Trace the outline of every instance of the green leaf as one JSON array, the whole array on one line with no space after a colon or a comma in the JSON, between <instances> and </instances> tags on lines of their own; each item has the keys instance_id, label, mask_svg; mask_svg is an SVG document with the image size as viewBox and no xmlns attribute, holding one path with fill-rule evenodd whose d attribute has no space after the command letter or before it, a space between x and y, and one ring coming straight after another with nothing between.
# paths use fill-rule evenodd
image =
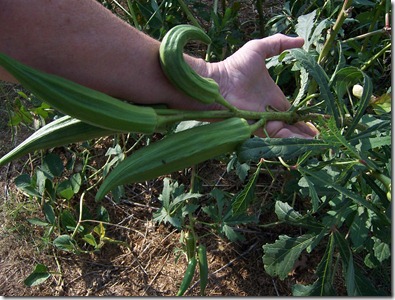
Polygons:
<instances>
[{"instance_id":1,"label":"green leaf","mask_svg":"<svg viewBox=\"0 0 395 300\"><path fill-rule=\"evenodd\" d=\"M165 225L167 222L169 223L175 227L181 229L181 220L179 216L174 216L170 215L170 213L163 205L157 212L153 213L153 220L159 223L162 223L162 221Z\"/></svg>"},{"instance_id":2,"label":"green leaf","mask_svg":"<svg viewBox=\"0 0 395 300\"><path fill-rule=\"evenodd\" d=\"M299 180L299 186L302 187L307 186L309 191L309 196L311 197L312 207L312 212L316 212L318 209L320 202L321 202L316 190L316 188L314 184L308 177L303 175L303 173L302 172L303 177ZM304 184L305 182L306 184L306 185Z\"/></svg>"},{"instance_id":3,"label":"green leaf","mask_svg":"<svg viewBox=\"0 0 395 300\"><path fill-rule=\"evenodd\" d=\"M303 217L300 213L296 211L287 203L279 201L276 201L275 206L275 212L279 220L281 220L293 223L299 223L300 219L304 218Z\"/></svg>"},{"instance_id":4,"label":"green leaf","mask_svg":"<svg viewBox=\"0 0 395 300\"><path fill-rule=\"evenodd\" d=\"M358 207L353 220L350 227L350 237L354 247L357 248L363 245L368 237L369 231L369 225L367 224L368 218L368 217L367 213L363 207Z\"/></svg>"},{"instance_id":5,"label":"green leaf","mask_svg":"<svg viewBox=\"0 0 395 300\"><path fill-rule=\"evenodd\" d=\"M375 212L378 217L386 224L391 224L391 222L386 215L381 212L375 205L368 201L364 198L350 190L334 182L330 176L324 172L320 172L309 170L306 168L299 167L299 170L304 173L313 178L318 182L319 182L323 185L327 185L331 187L337 191L341 194L351 199L357 203Z\"/></svg>"},{"instance_id":6,"label":"green leaf","mask_svg":"<svg viewBox=\"0 0 395 300\"><path fill-rule=\"evenodd\" d=\"M26 220L28 221L28 222L34 225L40 226L44 226L45 227L51 225L50 223L44 221L37 218L30 218Z\"/></svg>"},{"instance_id":7,"label":"green leaf","mask_svg":"<svg viewBox=\"0 0 395 300\"><path fill-rule=\"evenodd\" d=\"M391 256L391 251L389 245L383 242L379 239L374 237L371 238L374 240L374 244L373 248L375 257L377 258L379 262L382 262L387 259Z\"/></svg>"},{"instance_id":8,"label":"green leaf","mask_svg":"<svg viewBox=\"0 0 395 300\"><path fill-rule=\"evenodd\" d=\"M235 198L232 202L232 209L233 215L238 215L246 213L248 207L255 197L255 187L257 179L258 179L261 167L261 164L259 163L256 170L251 178L247 184L241 192L237 194Z\"/></svg>"},{"instance_id":9,"label":"green leaf","mask_svg":"<svg viewBox=\"0 0 395 300\"><path fill-rule=\"evenodd\" d=\"M64 169L63 163L59 156L55 154L51 153L50 153L45 156L41 169L49 179L53 180L54 177L60 177Z\"/></svg>"},{"instance_id":10,"label":"green leaf","mask_svg":"<svg viewBox=\"0 0 395 300\"><path fill-rule=\"evenodd\" d=\"M45 202L43 206L43 210L45 217L50 224L55 225L56 220L56 216L53 207L47 202Z\"/></svg>"},{"instance_id":11,"label":"green leaf","mask_svg":"<svg viewBox=\"0 0 395 300\"><path fill-rule=\"evenodd\" d=\"M262 138L254 137L242 143L237 152L239 161L244 162L250 161L259 162L261 158L267 159L281 157L287 160L303 154L308 151L317 152L328 149L330 147L326 141L310 139L288 138L275 139L269 138Z\"/></svg>"},{"instance_id":12,"label":"green leaf","mask_svg":"<svg viewBox=\"0 0 395 300\"><path fill-rule=\"evenodd\" d=\"M264 254L262 258L263 259L264 267L267 273L272 276L278 276L282 280L286 278L293 267L295 262L298 258L303 250L311 244L314 240L316 236L309 234L305 234L295 238L284 235L280 235L278 240L272 244L267 244L263 246Z\"/></svg>"},{"instance_id":13,"label":"green leaf","mask_svg":"<svg viewBox=\"0 0 395 300\"><path fill-rule=\"evenodd\" d=\"M35 286L41 284L47 280L51 275L48 271L47 267L45 265L41 264L37 264L35 267L34 271L24 280L24 284L29 287Z\"/></svg>"},{"instance_id":14,"label":"green leaf","mask_svg":"<svg viewBox=\"0 0 395 300\"><path fill-rule=\"evenodd\" d=\"M14 182L17 188L30 196L37 197L41 197L41 195L35 188L32 184L32 182L31 177L27 174L22 174L16 178Z\"/></svg>"},{"instance_id":15,"label":"green leaf","mask_svg":"<svg viewBox=\"0 0 395 300\"><path fill-rule=\"evenodd\" d=\"M297 284L293 288L293 296L332 296L336 294L333 288L333 268L332 264L333 262L334 242L333 235L331 235L325 252L321 261L317 268L316 274L319 278L311 285L306 286Z\"/></svg>"},{"instance_id":16,"label":"green leaf","mask_svg":"<svg viewBox=\"0 0 395 300\"><path fill-rule=\"evenodd\" d=\"M75 219L74 215L68 210L63 210L60 216L62 227L70 231L73 231L77 225L77 221Z\"/></svg>"},{"instance_id":17,"label":"green leaf","mask_svg":"<svg viewBox=\"0 0 395 300\"><path fill-rule=\"evenodd\" d=\"M56 189L57 195L64 199L69 200L74 196L74 190L71 181L67 179L59 183L59 184Z\"/></svg>"},{"instance_id":18,"label":"green leaf","mask_svg":"<svg viewBox=\"0 0 395 300\"><path fill-rule=\"evenodd\" d=\"M74 252L77 250L73 242L72 238L68 235L60 235L53 241L53 245L59 249L68 252Z\"/></svg>"},{"instance_id":19,"label":"green leaf","mask_svg":"<svg viewBox=\"0 0 395 300\"><path fill-rule=\"evenodd\" d=\"M80 189L82 181L81 174L79 173L75 173L70 177L70 181L74 194L78 193Z\"/></svg>"},{"instance_id":20,"label":"green leaf","mask_svg":"<svg viewBox=\"0 0 395 300\"><path fill-rule=\"evenodd\" d=\"M89 233L83 236L85 237L81 238L90 245L96 248L98 246L94 236L91 234Z\"/></svg>"},{"instance_id":21,"label":"green leaf","mask_svg":"<svg viewBox=\"0 0 395 300\"><path fill-rule=\"evenodd\" d=\"M343 269L345 276L345 280L348 296L376 296L380 295L376 287L374 287L371 283L354 264L353 259L352 253L347 241L341 233L335 230L334 236L336 245L339 249L342 260Z\"/></svg>"},{"instance_id":22,"label":"green leaf","mask_svg":"<svg viewBox=\"0 0 395 300\"><path fill-rule=\"evenodd\" d=\"M301 49L293 49L289 51L293 57L306 69L310 76L314 78L317 83L319 87L321 96L324 100L328 109L328 113L333 116L335 120L339 120L339 109L337 108L337 104L333 95L331 92L329 85L329 80L327 75L321 66L317 63L315 59L312 55Z\"/></svg>"},{"instance_id":23,"label":"green leaf","mask_svg":"<svg viewBox=\"0 0 395 300\"><path fill-rule=\"evenodd\" d=\"M238 233L230 226L226 224L222 224L221 229L220 227L220 232L224 233L227 238L232 242L241 241L245 240L244 236L243 236L239 233Z\"/></svg>"},{"instance_id":24,"label":"green leaf","mask_svg":"<svg viewBox=\"0 0 395 300\"><path fill-rule=\"evenodd\" d=\"M312 30L314 26L314 22L316 15L316 10L315 10L310 13L305 15L300 16L297 18L297 22L295 26L295 30L298 36L302 37L303 38L305 42L303 46L304 50L308 51L310 47L310 37Z\"/></svg>"}]
</instances>

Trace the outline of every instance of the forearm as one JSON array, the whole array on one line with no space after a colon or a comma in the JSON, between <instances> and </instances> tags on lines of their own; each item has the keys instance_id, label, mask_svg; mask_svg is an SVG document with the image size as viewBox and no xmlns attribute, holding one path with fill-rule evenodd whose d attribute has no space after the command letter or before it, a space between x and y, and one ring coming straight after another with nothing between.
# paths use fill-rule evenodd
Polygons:
<instances>
[{"instance_id":1,"label":"forearm","mask_svg":"<svg viewBox=\"0 0 395 300\"><path fill-rule=\"evenodd\" d=\"M185 96L173 87L164 75L159 64L158 55L160 43L135 29L115 16L109 11L93 0L0 0L0 51L26 64L46 72L58 75L116 97L143 104L165 103L174 108L192 108L196 102ZM188 62L203 75L207 75L206 65L204 61L188 57ZM15 80L0 67L0 79L11 81Z\"/></svg>"}]
</instances>

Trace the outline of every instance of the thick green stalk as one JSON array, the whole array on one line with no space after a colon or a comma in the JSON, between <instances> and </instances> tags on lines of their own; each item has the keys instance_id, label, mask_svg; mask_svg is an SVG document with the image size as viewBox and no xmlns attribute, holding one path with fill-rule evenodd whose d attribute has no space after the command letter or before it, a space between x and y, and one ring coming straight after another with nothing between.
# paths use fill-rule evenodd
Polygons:
<instances>
[{"instance_id":1,"label":"thick green stalk","mask_svg":"<svg viewBox=\"0 0 395 300\"><path fill-rule=\"evenodd\" d=\"M169 125L183 121L190 120L201 120L220 119L224 119L232 117L236 117L243 118L247 120L259 120L263 119L265 122L273 120L278 120L283 121L287 123L293 123L299 120L298 115L294 112L280 112L274 111L260 112L241 110L234 111L224 110L202 111L174 110L172 109L154 109L158 115L157 119L158 121L158 128L164 128Z\"/></svg>"},{"instance_id":2,"label":"thick green stalk","mask_svg":"<svg viewBox=\"0 0 395 300\"><path fill-rule=\"evenodd\" d=\"M347 17L347 10L351 7L352 1L353 0L345 0L341 9L339 13L336 21L331 31L330 32L328 39L327 39L319 56L318 61L319 64L322 65L326 59L327 56L332 47L335 43L334 42L336 37L344 22Z\"/></svg>"}]
</instances>

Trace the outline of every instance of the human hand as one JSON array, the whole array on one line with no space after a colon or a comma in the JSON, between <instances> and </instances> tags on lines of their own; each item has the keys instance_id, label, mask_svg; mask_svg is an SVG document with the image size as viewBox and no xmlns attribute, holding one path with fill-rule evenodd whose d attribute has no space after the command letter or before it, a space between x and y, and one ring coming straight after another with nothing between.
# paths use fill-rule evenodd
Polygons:
<instances>
[{"instance_id":1,"label":"human hand","mask_svg":"<svg viewBox=\"0 0 395 300\"><path fill-rule=\"evenodd\" d=\"M252 40L248 42L234 54L223 61L216 63L210 64L212 78L217 81L220 87L220 92L226 100L239 109L255 111L265 111L266 106L270 106L279 111L287 111L291 105L281 90L273 80L268 71L265 64L265 59L279 54L285 50L302 46L305 41L301 38L293 38L281 34L277 34L266 38L256 40ZM312 124L303 122L299 122L291 125L280 121L268 121L265 127L266 132L270 137L283 138L291 137L308 138L313 138L318 132ZM266 135L262 132L257 133L262 136Z\"/></svg>"}]
</instances>

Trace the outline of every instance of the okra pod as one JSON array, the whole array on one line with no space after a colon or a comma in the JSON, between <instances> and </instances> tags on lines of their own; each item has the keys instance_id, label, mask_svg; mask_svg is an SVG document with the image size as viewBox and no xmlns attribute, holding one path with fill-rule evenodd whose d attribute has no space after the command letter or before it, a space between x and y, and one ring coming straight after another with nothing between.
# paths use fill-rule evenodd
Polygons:
<instances>
[{"instance_id":1,"label":"okra pod","mask_svg":"<svg viewBox=\"0 0 395 300\"><path fill-rule=\"evenodd\" d=\"M197 259L194 257L189 260L187 268L180 286L176 296L181 296L185 293L188 288L189 287L194 275L197 263Z\"/></svg>"},{"instance_id":2,"label":"okra pod","mask_svg":"<svg viewBox=\"0 0 395 300\"><path fill-rule=\"evenodd\" d=\"M28 153L43 149L47 149L75 142L87 140L116 133L114 131L90 125L67 115L47 124L35 132L29 137L15 148L2 157L0 159L0 166L5 164Z\"/></svg>"},{"instance_id":3,"label":"okra pod","mask_svg":"<svg viewBox=\"0 0 395 300\"><path fill-rule=\"evenodd\" d=\"M96 200L102 199L104 195L117 186L129 183L140 182L158 177L158 176L171 173L204 161L225 153L230 152L235 150L237 146L250 137L251 133L251 129L246 120L241 118L230 118L225 120L218 122L200 126L172 134L159 141L138 150L120 163L112 170L99 189L96 195Z\"/></svg>"},{"instance_id":4,"label":"okra pod","mask_svg":"<svg viewBox=\"0 0 395 300\"><path fill-rule=\"evenodd\" d=\"M154 109L150 107L141 106L137 106L117 99L95 90L86 87L61 77L45 73L23 64L11 58L4 54L0 53L0 65L10 73L27 89L31 91L34 95L61 112L95 126L104 128L119 132L134 132L151 134L156 131L158 123L158 117Z\"/></svg>"},{"instance_id":5,"label":"okra pod","mask_svg":"<svg viewBox=\"0 0 395 300\"><path fill-rule=\"evenodd\" d=\"M201 296L205 296L205 291L208 281L208 265L206 247L203 245L199 245L197 250L198 256L199 269L200 277L200 292Z\"/></svg>"}]
</instances>

